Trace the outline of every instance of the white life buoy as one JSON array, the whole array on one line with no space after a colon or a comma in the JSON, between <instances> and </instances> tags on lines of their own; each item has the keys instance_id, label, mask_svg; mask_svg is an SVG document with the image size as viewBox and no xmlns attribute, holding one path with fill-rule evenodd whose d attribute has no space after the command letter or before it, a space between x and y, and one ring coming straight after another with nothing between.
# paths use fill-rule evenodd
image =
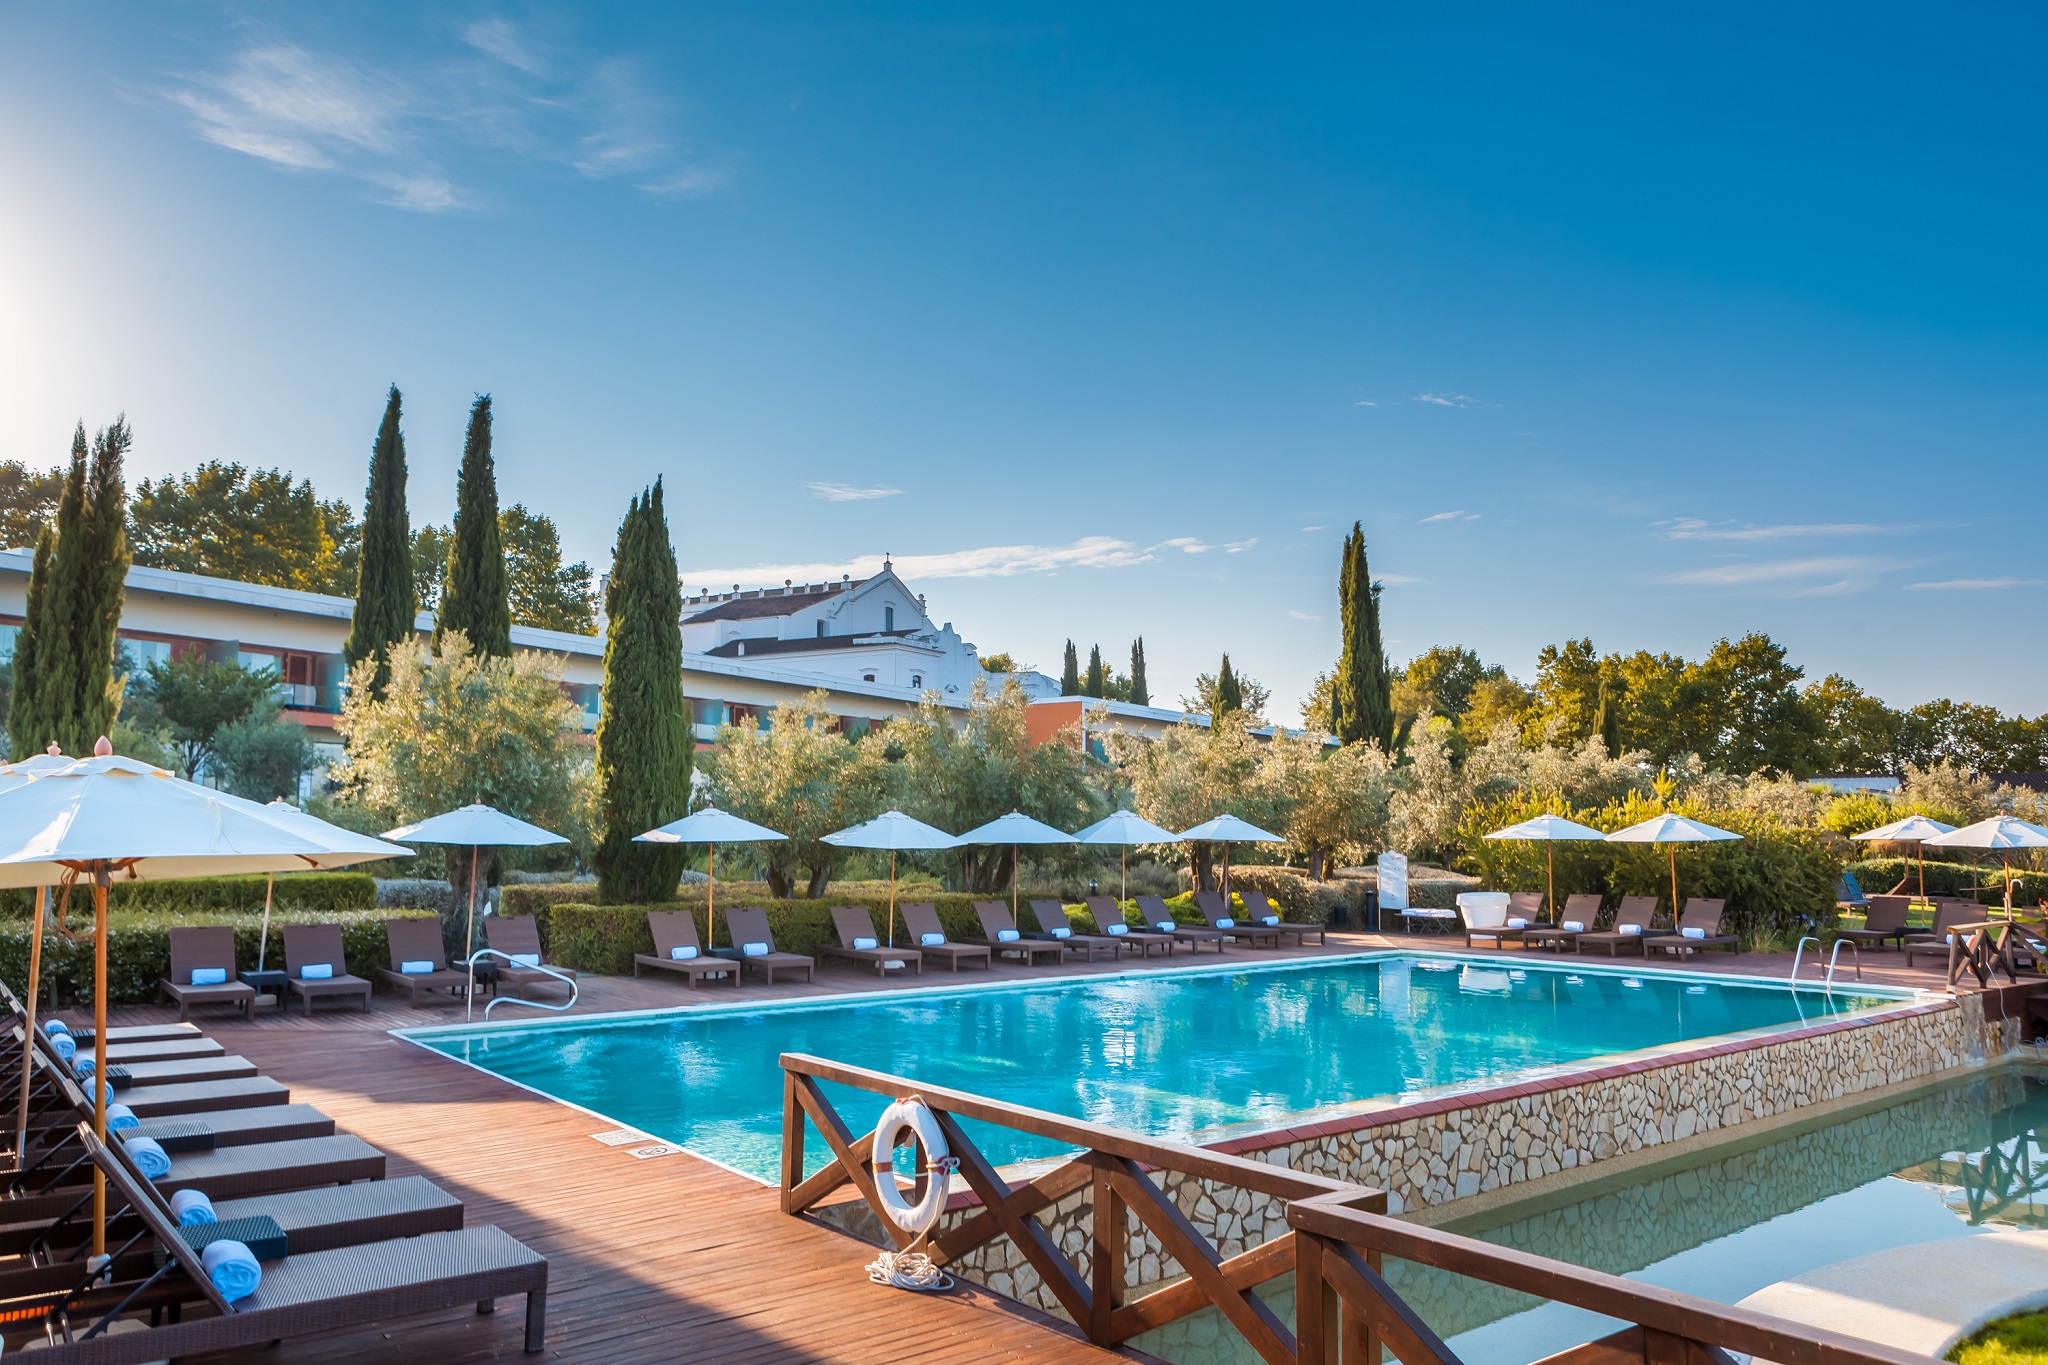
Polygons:
<instances>
[{"instance_id":1,"label":"white life buoy","mask_svg":"<svg viewBox=\"0 0 2048 1365\"><path fill-rule=\"evenodd\" d=\"M948 1191L945 1162L948 1155L945 1141L936 1118L921 1099L914 1097L893 1101L878 1120L874 1135L872 1158L878 1197L889 1219L906 1232L922 1233L933 1225L943 1207ZM915 1206L909 1205L892 1169L894 1152L903 1134L912 1134L924 1148L929 1178L923 1199Z\"/></svg>"}]
</instances>

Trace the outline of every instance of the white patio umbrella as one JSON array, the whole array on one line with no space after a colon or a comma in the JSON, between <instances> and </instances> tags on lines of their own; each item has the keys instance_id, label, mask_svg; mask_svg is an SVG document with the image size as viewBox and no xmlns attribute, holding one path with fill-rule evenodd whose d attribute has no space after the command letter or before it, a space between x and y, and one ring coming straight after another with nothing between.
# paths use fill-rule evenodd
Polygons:
<instances>
[{"instance_id":1,"label":"white patio umbrella","mask_svg":"<svg viewBox=\"0 0 2048 1365\"><path fill-rule=\"evenodd\" d=\"M1128 899L1127 857L1129 847L1134 845L1179 843L1182 837L1147 820L1130 811L1119 810L1080 831L1073 837L1081 844L1120 846L1120 889L1119 904Z\"/></svg>"},{"instance_id":2,"label":"white patio umbrella","mask_svg":"<svg viewBox=\"0 0 2048 1365\"><path fill-rule=\"evenodd\" d=\"M1018 846L1023 844L1046 845L1078 842L1076 837L1015 810L957 837L956 845L1009 845L1012 850L1013 919L1017 916L1019 871L1018 862Z\"/></svg>"},{"instance_id":3,"label":"white patio umbrella","mask_svg":"<svg viewBox=\"0 0 2048 1365\"><path fill-rule=\"evenodd\" d=\"M1953 832L1956 827L1915 814L1851 837L1858 841L1911 843L1915 846L1919 865L1919 892L1921 899L1925 898L1924 842L1936 836Z\"/></svg>"},{"instance_id":4,"label":"white patio umbrella","mask_svg":"<svg viewBox=\"0 0 2048 1365\"><path fill-rule=\"evenodd\" d=\"M823 842L840 847L886 850L890 851L889 946L893 947L896 870L897 851L941 850L956 846L955 837L895 810L890 810L867 822L823 836Z\"/></svg>"},{"instance_id":5,"label":"white patio umbrella","mask_svg":"<svg viewBox=\"0 0 2048 1365\"><path fill-rule=\"evenodd\" d=\"M2004 905L2009 914L2012 909L2010 854L2011 850L2048 848L2048 830L2008 815L1999 815L1946 833L1928 837L1921 842L1940 847L1964 847L2001 851L2004 864Z\"/></svg>"},{"instance_id":6,"label":"white patio umbrella","mask_svg":"<svg viewBox=\"0 0 2048 1365\"><path fill-rule=\"evenodd\" d=\"M312 867L323 870L334 870L385 858L414 856L414 850L347 829L314 816L279 798L269 803L257 803L220 792L222 798L245 806L285 830L321 845L325 851L313 856ZM267 959L267 936L274 892L275 872L267 876L264 908L259 943L258 972L264 970Z\"/></svg>"},{"instance_id":7,"label":"white patio umbrella","mask_svg":"<svg viewBox=\"0 0 2048 1365\"><path fill-rule=\"evenodd\" d=\"M460 808L385 832L383 838L405 842L471 847L467 926L463 954L468 975L465 1020L473 1017L474 983L474 931L478 853L481 847L528 847L567 843L566 838L477 802Z\"/></svg>"},{"instance_id":8,"label":"white patio umbrella","mask_svg":"<svg viewBox=\"0 0 2048 1365\"><path fill-rule=\"evenodd\" d=\"M34 919L31 936L31 951L25 1004L27 1037L32 1037L36 1028L39 998L40 962L48 903L49 886L45 884L35 887ZM64 756L54 743L45 754L32 756L18 763L0 766L0 791L10 790L36 777L67 767L77 760ZM31 1050L24 1047L18 1113L16 1154L19 1161L25 1148L31 1087Z\"/></svg>"},{"instance_id":9,"label":"white patio umbrella","mask_svg":"<svg viewBox=\"0 0 2048 1365\"><path fill-rule=\"evenodd\" d=\"M97 754L0 791L0 879L0 887L48 886L90 877L95 908L94 1069L94 1131L104 1141L106 1130L106 1049L107 896L112 880L159 880L293 870L312 866L322 847L220 798L222 794L179 779L162 769L111 754L111 745L102 737ZM95 1254L105 1253L105 1185L103 1173L94 1173Z\"/></svg>"},{"instance_id":10,"label":"white patio umbrella","mask_svg":"<svg viewBox=\"0 0 2048 1365\"><path fill-rule=\"evenodd\" d=\"M1676 844L1683 843L1741 840L1742 835L1667 812L1604 836L1609 842L1663 844L1668 846L1673 906L1673 924L1677 923L1680 912L1675 858Z\"/></svg>"},{"instance_id":11,"label":"white patio umbrella","mask_svg":"<svg viewBox=\"0 0 2048 1365\"><path fill-rule=\"evenodd\" d=\"M1603 832L1561 816L1545 813L1485 835L1486 840L1544 841L1546 846L1547 895L1552 921L1558 919L1558 908L1555 896L1553 843L1557 841L1604 841L1607 837Z\"/></svg>"},{"instance_id":12,"label":"white patio umbrella","mask_svg":"<svg viewBox=\"0 0 2048 1365\"><path fill-rule=\"evenodd\" d=\"M634 841L666 844L703 843L707 848L710 881L707 894L707 949L715 945L715 847L720 842L753 842L786 840L788 836L720 810L713 805L634 837Z\"/></svg>"},{"instance_id":13,"label":"white patio umbrella","mask_svg":"<svg viewBox=\"0 0 2048 1365\"><path fill-rule=\"evenodd\" d=\"M1284 843L1284 837L1266 831L1234 815L1226 813L1180 833L1180 840L1186 842L1201 841L1220 842L1223 846L1223 865L1221 879L1222 893L1227 905L1229 894L1230 849L1235 842Z\"/></svg>"}]
</instances>

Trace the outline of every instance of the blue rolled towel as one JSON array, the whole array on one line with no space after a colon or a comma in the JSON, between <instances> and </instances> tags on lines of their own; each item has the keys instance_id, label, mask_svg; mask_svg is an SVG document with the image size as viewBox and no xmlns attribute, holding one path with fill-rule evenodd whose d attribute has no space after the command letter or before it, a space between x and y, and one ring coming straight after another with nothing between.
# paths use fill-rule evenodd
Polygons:
<instances>
[{"instance_id":1,"label":"blue rolled towel","mask_svg":"<svg viewBox=\"0 0 2048 1365\"><path fill-rule=\"evenodd\" d=\"M254 1293L260 1284L262 1274L260 1264L246 1244L236 1241L223 1239L210 1242L201 1254L202 1267L222 1298L231 1304Z\"/></svg>"},{"instance_id":2,"label":"blue rolled towel","mask_svg":"<svg viewBox=\"0 0 2048 1365\"><path fill-rule=\"evenodd\" d=\"M168 1175L171 1170L171 1159L158 1142L145 1136L137 1136L125 1140L125 1149L139 1170L149 1179L153 1181Z\"/></svg>"},{"instance_id":3,"label":"blue rolled towel","mask_svg":"<svg viewBox=\"0 0 2048 1365\"><path fill-rule=\"evenodd\" d=\"M109 1133L138 1128L140 1124L139 1118L130 1107L123 1104L110 1104L107 1109L107 1125Z\"/></svg>"},{"instance_id":4,"label":"blue rolled towel","mask_svg":"<svg viewBox=\"0 0 2048 1365\"><path fill-rule=\"evenodd\" d=\"M68 1025L62 1019L54 1018L45 1022L44 1027L46 1034L51 1035L64 1034L68 1035L71 1031Z\"/></svg>"},{"instance_id":5,"label":"blue rolled towel","mask_svg":"<svg viewBox=\"0 0 2048 1365\"><path fill-rule=\"evenodd\" d=\"M81 1054L71 1059L71 1064L74 1071L81 1079L90 1079L96 1071L96 1058L90 1054Z\"/></svg>"},{"instance_id":6,"label":"blue rolled towel","mask_svg":"<svg viewBox=\"0 0 2048 1365\"><path fill-rule=\"evenodd\" d=\"M218 1218L210 1199L202 1192L196 1189L184 1189L173 1194L169 1202L171 1210L179 1226L184 1227L216 1223Z\"/></svg>"},{"instance_id":7,"label":"blue rolled towel","mask_svg":"<svg viewBox=\"0 0 2048 1365\"><path fill-rule=\"evenodd\" d=\"M77 1053L77 1045L75 1040L67 1032L51 1035L50 1040L52 1049L63 1061L71 1062Z\"/></svg>"}]
</instances>

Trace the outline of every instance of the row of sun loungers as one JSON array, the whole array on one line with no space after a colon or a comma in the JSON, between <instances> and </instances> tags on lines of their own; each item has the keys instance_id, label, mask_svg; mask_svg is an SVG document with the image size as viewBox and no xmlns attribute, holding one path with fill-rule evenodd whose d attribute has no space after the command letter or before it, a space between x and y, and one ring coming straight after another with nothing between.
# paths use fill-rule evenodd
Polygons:
<instances>
[{"instance_id":1,"label":"row of sun loungers","mask_svg":"<svg viewBox=\"0 0 2048 1365\"><path fill-rule=\"evenodd\" d=\"M547 1260L495 1227L466 1227L462 1202L421 1176L386 1179L385 1155L335 1124L186 1023L108 1030L108 1079L78 1064L92 1049L85 1029L60 1042L61 1021L30 1031L18 1000L0 985L0 1071L17 1077L26 1053L33 1077L28 1140L0 1177L0 1295L6 1299L5 1345L8 1355L33 1343L51 1365L128 1365L267 1343L345 1326L527 1296L524 1348L542 1350L548 1270ZM88 1271L94 1172L107 1179L108 1262ZM110 1136L103 1145L92 1133L93 1084L111 1084Z\"/></svg>"},{"instance_id":2,"label":"row of sun loungers","mask_svg":"<svg viewBox=\"0 0 2048 1365\"><path fill-rule=\"evenodd\" d=\"M1723 930L1725 899L1688 898L1676 929L1655 928L1656 897L1623 897L1611 929L1596 929L1602 900L1597 894L1569 895L1564 911L1553 924L1540 919L1541 893L1512 893L1504 911L1467 910L1466 946L1521 944L1525 947L1582 952L1601 951L1616 957L1627 951L1647 957L1652 951L1667 952L1682 958L1708 948L1737 949L1739 937Z\"/></svg>"}]
</instances>

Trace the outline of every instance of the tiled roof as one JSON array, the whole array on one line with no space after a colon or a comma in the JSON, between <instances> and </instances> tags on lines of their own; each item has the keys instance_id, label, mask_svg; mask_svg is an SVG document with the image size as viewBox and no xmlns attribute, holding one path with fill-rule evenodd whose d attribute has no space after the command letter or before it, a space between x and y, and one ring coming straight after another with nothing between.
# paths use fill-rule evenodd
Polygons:
<instances>
[{"instance_id":1,"label":"tiled roof","mask_svg":"<svg viewBox=\"0 0 2048 1365\"><path fill-rule=\"evenodd\" d=\"M748 596L725 601L683 618L692 622L760 619L786 616L857 588L861 584L853 583L845 586L831 585L816 591L793 590L785 592L769 590L757 596Z\"/></svg>"},{"instance_id":2,"label":"tiled roof","mask_svg":"<svg viewBox=\"0 0 2048 1365\"><path fill-rule=\"evenodd\" d=\"M900 642L913 633L910 629L849 635L784 639L765 637L730 641L702 652L708 656L730 658L741 657L742 646L746 658L776 654L811 653L871 647L883 639Z\"/></svg>"}]
</instances>

